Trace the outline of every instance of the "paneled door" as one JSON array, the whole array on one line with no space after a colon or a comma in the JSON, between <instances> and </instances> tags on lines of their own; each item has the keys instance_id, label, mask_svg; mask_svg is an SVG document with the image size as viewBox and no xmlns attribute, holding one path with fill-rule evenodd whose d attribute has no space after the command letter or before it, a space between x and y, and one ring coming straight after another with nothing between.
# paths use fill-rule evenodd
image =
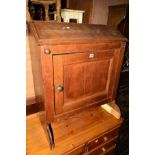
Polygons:
<instances>
[{"instance_id":1,"label":"paneled door","mask_svg":"<svg viewBox=\"0 0 155 155\"><path fill-rule=\"evenodd\" d=\"M116 65L117 59L114 54L119 51L115 49L109 50L103 50L99 49L94 52L81 52L74 53L53 55L54 75L55 98L55 109L56 115L59 114L77 109L82 107L86 107L90 105L97 104L103 102L107 99L112 97L113 88L109 85L113 85L115 81L116 71Z\"/></svg>"}]
</instances>

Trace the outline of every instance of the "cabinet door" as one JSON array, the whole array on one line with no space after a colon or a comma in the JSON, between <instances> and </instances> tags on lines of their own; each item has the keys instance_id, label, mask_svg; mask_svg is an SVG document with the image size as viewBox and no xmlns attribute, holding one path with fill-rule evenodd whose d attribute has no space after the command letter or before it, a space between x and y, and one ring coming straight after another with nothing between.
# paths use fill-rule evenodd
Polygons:
<instances>
[{"instance_id":1,"label":"cabinet door","mask_svg":"<svg viewBox=\"0 0 155 155\"><path fill-rule=\"evenodd\" d=\"M60 113L71 111L82 107L86 107L86 106L95 104L100 103L104 101L112 96L112 89L115 81L116 71L117 68L115 66L117 61L116 54L115 53L120 51L118 50L101 50L101 49L94 52L89 52L81 53L83 52L55 55L53 55L54 75L55 98L55 110L56 114L62 114Z\"/></svg>"}]
</instances>

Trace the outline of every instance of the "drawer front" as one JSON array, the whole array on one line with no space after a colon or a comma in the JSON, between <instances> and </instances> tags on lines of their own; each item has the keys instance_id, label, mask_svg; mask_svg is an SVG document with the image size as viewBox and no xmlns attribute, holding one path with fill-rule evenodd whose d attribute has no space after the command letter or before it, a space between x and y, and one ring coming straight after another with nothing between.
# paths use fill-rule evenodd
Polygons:
<instances>
[{"instance_id":1,"label":"drawer front","mask_svg":"<svg viewBox=\"0 0 155 155\"><path fill-rule=\"evenodd\" d=\"M84 154L85 150L84 151L84 147L80 147L78 148L77 148L73 150L72 151L65 154L66 155L80 155Z\"/></svg>"},{"instance_id":2,"label":"drawer front","mask_svg":"<svg viewBox=\"0 0 155 155\"><path fill-rule=\"evenodd\" d=\"M115 129L97 138L92 141L88 142L87 149L89 151L97 147L98 146L107 142L118 136L118 134L119 128L118 128L116 129Z\"/></svg>"},{"instance_id":3,"label":"drawer front","mask_svg":"<svg viewBox=\"0 0 155 155\"><path fill-rule=\"evenodd\" d=\"M89 155L113 155L114 154L115 146L116 148L116 143L117 139L114 140L110 142L100 146L101 147L98 147L95 149L87 153Z\"/></svg>"},{"instance_id":4,"label":"drawer front","mask_svg":"<svg viewBox=\"0 0 155 155\"><path fill-rule=\"evenodd\" d=\"M106 151L108 152L104 154L107 155L115 155L115 146L113 147L108 151Z\"/></svg>"}]
</instances>

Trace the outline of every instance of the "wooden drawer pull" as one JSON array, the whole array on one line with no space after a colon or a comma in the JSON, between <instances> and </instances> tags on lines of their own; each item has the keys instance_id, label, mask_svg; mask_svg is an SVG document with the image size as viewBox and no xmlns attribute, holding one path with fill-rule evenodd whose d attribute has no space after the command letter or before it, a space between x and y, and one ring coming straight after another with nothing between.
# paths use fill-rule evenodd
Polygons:
<instances>
[{"instance_id":1,"label":"wooden drawer pull","mask_svg":"<svg viewBox=\"0 0 155 155\"><path fill-rule=\"evenodd\" d=\"M98 143L99 140L97 140L99 139L95 140L95 143Z\"/></svg>"},{"instance_id":2,"label":"wooden drawer pull","mask_svg":"<svg viewBox=\"0 0 155 155\"><path fill-rule=\"evenodd\" d=\"M105 136L103 139L105 140L103 141L108 141L108 137Z\"/></svg>"},{"instance_id":3,"label":"wooden drawer pull","mask_svg":"<svg viewBox=\"0 0 155 155\"><path fill-rule=\"evenodd\" d=\"M102 150L105 154L106 150L103 146Z\"/></svg>"}]
</instances>

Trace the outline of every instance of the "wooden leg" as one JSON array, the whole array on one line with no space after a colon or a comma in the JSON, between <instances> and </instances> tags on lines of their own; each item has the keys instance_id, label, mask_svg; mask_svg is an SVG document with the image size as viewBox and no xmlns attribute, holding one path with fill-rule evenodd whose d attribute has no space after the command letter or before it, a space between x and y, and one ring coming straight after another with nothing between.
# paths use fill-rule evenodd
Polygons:
<instances>
[{"instance_id":1,"label":"wooden leg","mask_svg":"<svg viewBox=\"0 0 155 155\"><path fill-rule=\"evenodd\" d=\"M50 20L49 17L48 13L49 9L49 5L44 5L45 13L45 20L48 21Z\"/></svg>"},{"instance_id":2,"label":"wooden leg","mask_svg":"<svg viewBox=\"0 0 155 155\"><path fill-rule=\"evenodd\" d=\"M63 22L69 23L70 21L70 19L68 18L63 18Z\"/></svg>"},{"instance_id":3,"label":"wooden leg","mask_svg":"<svg viewBox=\"0 0 155 155\"><path fill-rule=\"evenodd\" d=\"M59 22L61 22L61 0L57 0L56 3L56 20Z\"/></svg>"},{"instance_id":4,"label":"wooden leg","mask_svg":"<svg viewBox=\"0 0 155 155\"><path fill-rule=\"evenodd\" d=\"M43 9L41 7L41 17L40 15L41 20L44 20L43 13Z\"/></svg>"},{"instance_id":5,"label":"wooden leg","mask_svg":"<svg viewBox=\"0 0 155 155\"><path fill-rule=\"evenodd\" d=\"M77 23L82 23L82 16L79 16L77 19Z\"/></svg>"},{"instance_id":6,"label":"wooden leg","mask_svg":"<svg viewBox=\"0 0 155 155\"><path fill-rule=\"evenodd\" d=\"M49 138L50 143L51 145L51 149L54 149L55 145L54 140L53 130L52 129L51 124L47 124L47 130Z\"/></svg>"}]
</instances>

